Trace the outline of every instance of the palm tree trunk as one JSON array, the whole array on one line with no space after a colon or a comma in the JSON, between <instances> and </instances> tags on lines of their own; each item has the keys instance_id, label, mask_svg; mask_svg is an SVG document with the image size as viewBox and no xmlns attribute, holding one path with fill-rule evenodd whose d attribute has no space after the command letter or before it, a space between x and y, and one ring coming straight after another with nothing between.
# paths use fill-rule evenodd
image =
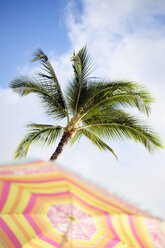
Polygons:
<instances>
[{"instance_id":1,"label":"palm tree trunk","mask_svg":"<svg viewBox=\"0 0 165 248\"><path fill-rule=\"evenodd\" d=\"M53 161L56 160L63 150L64 146L67 144L70 139L72 135L72 133L70 132L64 132L64 133L55 151L52 155L49 160Z\"/></svg>"}]
</instances>

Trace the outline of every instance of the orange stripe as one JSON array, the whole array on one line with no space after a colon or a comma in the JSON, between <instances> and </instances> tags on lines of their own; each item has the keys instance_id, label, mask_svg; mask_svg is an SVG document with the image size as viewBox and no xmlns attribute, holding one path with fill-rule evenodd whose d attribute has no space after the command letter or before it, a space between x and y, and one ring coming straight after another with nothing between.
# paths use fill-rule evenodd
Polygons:
<instances>
[{"instance_id":1,"label":"orange stripe","mask_svg":"<svg viewBox=\"0 0 165 248\"><path fill-rule=\"evenodd\" d=\"M39 227L42 232L48 231L47 230L46 222L45 225L43 224L44 220L43 222L41 221L42 217L41 216L37 216L37 214L34 219L35 222Z\"/></svg>"},{"instance_id":2,"label":"orange stripe","mask_svg":"<svg viewBox=\"0 0 165 248\"><path fill-rule=\"evenodd\" d=\"M146 238L144 234L144 230L145 226L144 228L143 225L142 226L141 221L143 221L143 218L141 217L133 217L134 223L135 225L134 226L138 236L140 240L144 246L145 247L151 247L151 248L155 246L151 246L151 243L149 244L147 239Z\"/></svg>"},{"instance_id":3,"label":"orange stripe","mask_svg":"<svg viewBox=\"0 0 165 248\"><path fill-rule=\"evenodd\" d=\"M100 216L101 220L101 225L103 226L103 230L106 230L107 235L109 239L113 239L114 236L112 232L109 228L107 224L106 216L104 214Z\"/></svg>"},{"instance_id":4,"label":"orange stripe","mask_svg":"<svg viewBox=\"0 0 165 248\"><path fill-rule=\"evenodd\" d=\"M43 200L48 201L52 201L50 202L57 201L63 199L72 201L72 198L67 195L68 196L62 196L64 195L58 196L40 196L42 195L38 196L38 199L42 200L40 201L45 201Z\"/></svg>"},{"instance_id":5,"label":"orange stripe","mask_svg":"<svg viewBox=\"0 0 165 248\"><path fill-rule=\"evenodd\" d=\"M30 212L31 214L36 213L40 212L39 211L39 210L43 204L43 200L41 199L39 198L41 197L37 197L36 201L35 202L34 207L32 208Z\"/></svg>"},{"instance_id":6,"label":"orange stripe","mask_svg":"<svg viewBox=\"0 0 165 248\"><path fill-rule=\"evenodd\" d=\"M1 180L0 182L0 196L3 188L3 184L4 184Z\"/></svg>"},{"instance_id":7,"label":"orange stripe","mask_svg":"<svg viewBox=\"0 0 165 248\"><path fill-rule=\"evenodd\" d=\"M31 239L31 238L28 233L17 219L13 214L12 217L12 218L14 222L18 228L19 230L20 228L20 230L23 234L27 241Z\"/></svg>"},{"instance_id":8,"label":"orange stripe","mask_svg":"<svg viewBox=\"0 0 165 248\"><path fill-rule=\"evenodd\" d=\"M52 233L50 232L46 232L42 234L47 237L60 244L60 243L62 239L62 234L61 237L53 235L53 231Z\"/></svg>"},{"instance_id":9,"label":"orange stripe","mask_svg":"<svg viewBox=\"0 0 165 248\"><path fill-rule=\"evenodd\" d=\"M122 219L120 215L119 214L118 219L120 226L120 228L125 237L125 243L126 241L127 245L130 245L128 246L132 245L132 243L130 239L129 240L129 236L127 232L125 227L124 226L123 220Z\"/></svg>"},{"instance_id":10,"label":"orange stripe","mask_svg":"<svg viewBox=\"0 0 165 248\"><path fill-rule=\"evenodd\" d=\"M64 175L63 177L61 174L60 178L57 174L58 173L54 171L52 172L40 174L39 174L31 175L33 174L17 175L5 175L1 176L0 174L0 180L7 181L15 182L15 181L19 183L20 182L21 184L22 180L26 185L26 182L32 182L43 181L41 180L46 181L50 180L51 181L55 181L57 179L61 178L63 182Z\"/></svg>"},{"instance_id":11,"label":"orange stripe","mask_svg":"<svg viewBox=\"0 0 165 248\"><path fill-rule=\"evenodd\" d=\"M6 246L11 248L15 248L15 247L4 231L0 228L0 239L4 242ZM0 240L0 244L1 244L4 245L3 244ZM5 246L1 246L3 247Z\"/></svg>"}]
</instances>

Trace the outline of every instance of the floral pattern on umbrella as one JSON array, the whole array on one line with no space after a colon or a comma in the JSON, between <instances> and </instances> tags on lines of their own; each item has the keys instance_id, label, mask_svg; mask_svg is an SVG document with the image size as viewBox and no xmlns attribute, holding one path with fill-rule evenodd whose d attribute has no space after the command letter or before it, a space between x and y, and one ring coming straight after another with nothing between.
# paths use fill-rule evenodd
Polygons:
<instances>
[{"instance_id":1,"label":"floral pattern on umbrella","mask_svg":"<svg viewBox=\"0 0 165 248\"><path fill-rule=\"evenodd\" d=\"M68 238L71 238L75 240L88 240L90 241L92 237L97 231L97 230L93 217L76 206L71 203L67 203L69 204L51 205L47 213L47 217L55 229L63 234L65 234L67 227L69 223L70 217L74 218L72 225L68 234Z\"/></svg>"}]
</instances>

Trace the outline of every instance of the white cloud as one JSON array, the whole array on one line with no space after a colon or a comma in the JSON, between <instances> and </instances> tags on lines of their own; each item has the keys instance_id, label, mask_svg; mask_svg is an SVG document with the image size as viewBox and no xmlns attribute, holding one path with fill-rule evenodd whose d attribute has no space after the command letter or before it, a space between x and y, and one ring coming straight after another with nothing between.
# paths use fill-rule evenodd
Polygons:
<instances>
[{"instance_id":1,"label":"white cloud","mask_svg":"<svg viewBox=\"0 0 165 248\"><path fill-rule=\"evenodd\" d=\"M32 97L30 96L25 98L21 98L15 94L9 89L0 89L0 112L1 120L0 145L1 149L0 154L0 159L1 163L6 161L6 162L12 159L14 150L15 150L16 146L24 133L24 127L25 123L29 122L42 121L43 119L41 112L39 109L37 101Z\"/></svg>"},{"instance_id":2,"label":"white cloud","mask_svg":"<svg viewBox=\"0 0 165 248\"><path fill-rule=\"evenodd\" d=\"M154 1L150 0L146 1L133 1L109 0L100 1L94 0L83 0L83 11L80 15L75 6L76 1L70 5L70 12L67 19L68 27L68 33L73 45L77 50L87 43L90 51L97 64L98 70L98 75L105 75L111 79L126 79L141 82L148 87L156 99L156 103L153 104L151 116L149 120L161 135L162 139L165 140L164 122L165 116L163 107L165 104L164 96L165 86L164 82L165 74L164 66L165 44L165 29L163 15L165 18L165 5L164 1ZM86 151L82 148L85 154L85 159L81 158L81 165L78 156L72 167L73 162L60 158L62 163L69 167L71 167L80 172L89 175L88 177L107 187L127 196L152 210L159 215L165 217L164 207L165 203L164 193L165 187L164 176L165 170L164 165L165 159L165 155L163 150L152 155L148 154L146 150L139 145L131 143L126 143L122 145L115 143L113 146L119 155L119 164L116 168L115 162L109 155L101 154L100 158L94 149L88 153L89 145Z\"/></svg>"},{"instance_id":3,"label":"white cloud","mask_svg":"<svg viewBox=\"0 0 165 248\"><path fill-rule=\"evenodd\" d=\"M98 69L95 73L99 75L105 75L113 79L131 79L144 83L151 91L158 100L153 106L150 122L157 130L165 141L165 133L164 129L165 121L165 116L163 107L165 104L164 96L165 88L164 83L165 73L164 66L165 44L165 30L162 24L163 20L161 16L165 14L165 6L164 1L139 0L135 1L110 0L83 0L83 12L78 11L78 17L75 3L72 1L67 10L67 14L68 34L72 43L72 47L68 53L58 58L54 58L53 51L50 52L52 62L56 70L57 75L64 86L72 70L70 60L72 48L78 50L82 46L87 43L91 54L96 62ZM109 189L130 199L155 212L155 214L165 218L164 205L165 207L165 199L164 195L165 187L164 177L165 171L164 165L165 157L163 150L151 156L141 145L128 142L122 144L115 142L111 144L119 157L119 163L117 163L111 154L100 152L84 139L77 145L70 149L67 147L57 162L71 169ZM44 123L47 121L40 110L38 103L33 97L20 98L10 91L0 89L0 110L2 131L0 140L1 144L0 159L1 162L9 160L24 131L23 127L25 123L31 121L40 123ZM47 160L55 148L53 147L48 149L32 147L29 152L28 157L39 157Z\"/></svg>"}]
</instances>

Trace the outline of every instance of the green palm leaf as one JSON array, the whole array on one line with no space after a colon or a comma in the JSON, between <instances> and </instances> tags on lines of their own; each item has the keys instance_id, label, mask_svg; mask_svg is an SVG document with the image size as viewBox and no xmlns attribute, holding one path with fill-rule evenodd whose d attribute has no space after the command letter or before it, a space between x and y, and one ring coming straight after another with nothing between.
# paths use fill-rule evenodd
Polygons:
<instances>
[{"instance_id":1,"label":"green palm leaf","mask_svg":"<svg viewBox=\"0 0 165 248\"><path fill-rule=\"evenodd\" d=\"M69 121L69 117L67 105L65 101L65 99L59 83L55 72L46 54L39 48L33 54L34 58L33 58L32 62L39 61L40 61L43 67L43 72L38 73L39 79L43 84L43 81L45 85L47 90L54 95L56 95L56 98L58 102L65 111L67 117L68 123Z\"/></svg>"},{"instance_id":2,"label":"green palm leaf","mask_svg":"<svg viewBox=\"0 0 165 248\"><path fill-rule=\"evenodd\" d=\"M10 83L10 86L13 90L15 92L22 96L28 95L32 93L34 93L38 95L41 101L42 106L43 106L46 113L47 114L58 120L62 119L66 117L66 113L65 109L60 103L58 98L58 94L56 94L52 91L45 84L40 82L37 78L33 78L25 76L20 76L16 78Z\"/></svg>"},{"instance_id":3,"label":"green palm leaf","mask_svg":"<svg viewBox=\"0 0 165 248\"><path fill-rule=\"evenodd\" d=\"M97 116L99 117L94 117L90 119L87 119L83 122L87 124L78 128L78 131L82 129L87 128L93 132L100 137L104 138L108 138L110 140L116 140L114 139L124 140L124 138L131 139L135 141L135 142L139 142L143 144L148 150L150 152L151 152L156 148L163 148L161 141L158 134L154 131L148 125L144 124L145 122L127 114L121 112L121 113L113 117L109 116L105 117Z\"/></svg>"},{"instance_id":4,"label":"green palm leaf","mask_svg":"<svg viewBox=\"0 0 165 248\"><path fill-rule=\"evenodd\" d=\"M79 113L79 108L82 104L87 93L87 85L89 77L91 74L93 70L93 64L91 58L88 53L87 48L87 46L85 46L76 54L74 53L72 58L71 59L71 60L73 63L72 67L73 65L74 74L73 78L68 87L67 92L67 97L68 103L71 108L74 115L74 117L78 111Z\"/></svg>"},{"instance_id":5,"label":"green palm leaf","mask_svg":"<svg viewBox=\"0 0 165 248\"><path fill-rule=\"evenodd\" d=\"M102 108L105 106L109 107L113 106L117 108L124 107L129 107L127 106L135 107L140 111L147 114L148 115L150 110L150 106L151 104L154 100L151 95L145 87L138 84L139 83L123 81L118 81L120 82L98 82L98 85L95 81L95 86L92 85L88 87L88 93L89 97L84 105L80 113L83 116L90 112L97 111L98 108Z\"/></svg>"},{"instance_id":6,"label":"green palm leaf","mask_svg":"<svg viewBox=\"0 0 165 248\"><path fill-rule=\"evenodd\" d=\"M38 143L44 145L46 144L49 145L53 145L57 138L61 136L63 129L64 128L60 126L56 126L40 124L30 123L32 124L28 124L27 126L29 129L28 133L26 134L18 146L15 152L14 157L15 158L19 158L24 157L26 156L30 145Z\"/></svg>"},{"instance_id":7,"label":"green palm leaf","mask_svg":"<svg viewBox=\"0 0 165 248\"><path fill-rule=\"evenodd\" d=\"M71 140L70 143L72 145L84 135L87 138L102 151L103 150L107 150L111 152L115 157L118 161L118 159L112 148L111 148L102 140L91 131L87 129L80 129L80 131L79 129Z\"/></svg>"}]
</instances>

